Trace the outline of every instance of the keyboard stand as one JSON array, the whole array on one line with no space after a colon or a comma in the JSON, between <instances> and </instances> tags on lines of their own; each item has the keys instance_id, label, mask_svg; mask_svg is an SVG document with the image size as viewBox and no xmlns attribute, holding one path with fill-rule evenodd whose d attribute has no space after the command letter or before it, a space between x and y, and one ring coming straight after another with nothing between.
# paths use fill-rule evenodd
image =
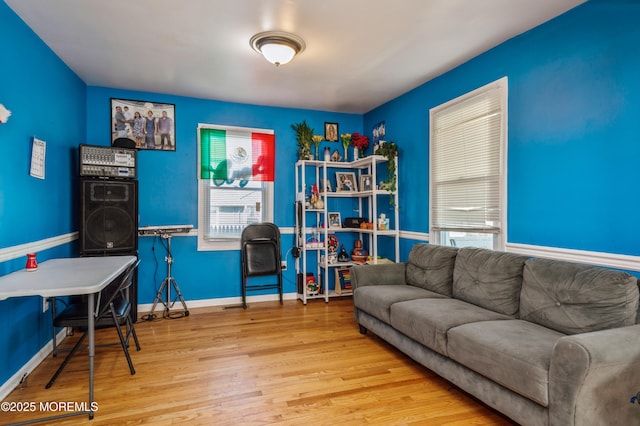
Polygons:
<instances>
[{"instance_id":1,"label":"keyboard stand","mask_svg":"<svg viewBox=\"0 0 640 426\"><path fill-rule=\"evenodd\" d=\"M154 317L153 313L159 302L164 306L163 317L173 319L189 316L189 312L179 287L171 272L171 266L173 262L173 258L171 252L171 233L164 233L159 236L167 240L167 256L164 258L167 263L167 276L163 281L156 295L149 317L150 319ZM183 310L171 311L177 300L180 300ZM171 300L171 288L173 288L176 293L175 297ZM166 301L163 297L163 293L166 288Z\"/></svg>"}]
</instances>

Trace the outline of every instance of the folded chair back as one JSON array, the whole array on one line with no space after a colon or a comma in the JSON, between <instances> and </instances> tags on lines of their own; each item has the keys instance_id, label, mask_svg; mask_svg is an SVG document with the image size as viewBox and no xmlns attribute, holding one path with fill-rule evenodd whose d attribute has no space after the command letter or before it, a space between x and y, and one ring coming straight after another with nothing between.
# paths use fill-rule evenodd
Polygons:
<instances>
[{"instance_id":1,"label":"folded chair back","mask_svg":"<svg viewBox=\"0 0 640 426\"><path fill-rule=\"evenodd\" d=\"M100 292L95 299L95 328L115 327L118 336L120 345L125 355L131 374L135 374L135 370L128 350L129 338L133 337L136 348L139 352L140 347L132 320L130 316L131 304L127 295L127 291L132 285L134 274L141 260L138 259ZM88 306L87 299L83 299L68 306L60 314L55 316L53 323L55 327L68 327L82 329L83 333L45 387L50 388L73 356L81 347L88 334ZM54 329L54 357L57 352ZM121 326L125 326L125 333L121 331Z\"/></svg>"},{"instance_id":2,"label":"folded chair back","mask_svg":"<svg viewBox=\"0 0 640 426\"><path fill-rule=\"evenodd\" d=\"M278 289L281 304L283 301L281 259L280 236L279 228L275 224L266 222L264 223L252 224L245 227L241 235L242 302L243 308L247 307L246 300L248 291L257 291L271 289ZM272 276L276 276L277 281L274 283L251 285L248 282L249 277Z\"/></svg>"}]
</instances>

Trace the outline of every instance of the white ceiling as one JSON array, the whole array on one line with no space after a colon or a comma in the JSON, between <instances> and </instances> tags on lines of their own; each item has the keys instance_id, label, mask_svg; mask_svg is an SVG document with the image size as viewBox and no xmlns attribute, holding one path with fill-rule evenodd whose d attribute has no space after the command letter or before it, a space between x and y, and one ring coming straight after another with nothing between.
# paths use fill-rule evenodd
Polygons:
<instances>
[{"instance_id":1,"label":"white ceiling","mask_svg":"<svg viewBox=\"0 0 640 426\"><path fill-rule=\"evenodd\" d=\"M86 84L234 102L341 112L364 113L467 61L471 58L576 6L585 0L209 0L4 0ZM250 48L249 40L256 32L278 30L295 33L306 41L306 50L290 63L276 68Z\"/></svg>"}]
</instances>

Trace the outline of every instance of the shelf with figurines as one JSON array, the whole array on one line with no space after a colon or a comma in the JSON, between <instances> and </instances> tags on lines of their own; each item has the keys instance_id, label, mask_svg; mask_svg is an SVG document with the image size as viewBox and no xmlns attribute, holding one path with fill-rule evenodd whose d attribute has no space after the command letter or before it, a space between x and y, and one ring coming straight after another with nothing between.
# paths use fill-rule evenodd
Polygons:
<instances>
[{"instance_id":1,"label":"shelf with figurines","mask_svg":"<svg viewBox=\"0 0 640 426\"><path fill-rule=\"evenodd\" d=\"M315 149L301 150L308 154L295 163L295 189L297 205L296 210L296 244L300 251L300 256L296 263L297 275L303 277L311 273L324 283L309 294L303 286L299 288L298 297L304 304L309 299L323 298L327 303L330 298L351 293L342 276L336 276L336 271L342 271L356 265L399 261L399 226L397 179L396 156L388 157L389 150L360 158L359 153L352 153L350 149L355 135L356 144L364 148L363 142L365 138L357 134L343 134L343 155L337 150L324 149L326 154L322 159L316 158L323 153L314 142ZM379 250L389 255L390 259L381 258ZM393 158L393 169L389 168L389 158ZM383 199L389 197L389 204ZM390 146L395 150L395 143ZM350 161L342 161L348 157Z\"/></svg>"}]
</instances>

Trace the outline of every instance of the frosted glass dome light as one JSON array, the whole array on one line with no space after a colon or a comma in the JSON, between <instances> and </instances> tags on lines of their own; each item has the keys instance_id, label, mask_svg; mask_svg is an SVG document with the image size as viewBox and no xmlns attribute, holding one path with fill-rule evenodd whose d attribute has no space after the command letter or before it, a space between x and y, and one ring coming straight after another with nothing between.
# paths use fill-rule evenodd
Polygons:
<instances>
[{"instance_id":1,"label":"frosted glass dome light","mask_svg":"<svg viewBox=\"0 0 640 426\"><path fill-rule=\"evenodd\" d=\"M270 62L277 66L286 64L292 60L295 56L304 50L305 44L303 40L297 36L283 32L269 31L256 34L251 38L250 43L253 49L260 53Z\"/></svg>"}]
</instances>

